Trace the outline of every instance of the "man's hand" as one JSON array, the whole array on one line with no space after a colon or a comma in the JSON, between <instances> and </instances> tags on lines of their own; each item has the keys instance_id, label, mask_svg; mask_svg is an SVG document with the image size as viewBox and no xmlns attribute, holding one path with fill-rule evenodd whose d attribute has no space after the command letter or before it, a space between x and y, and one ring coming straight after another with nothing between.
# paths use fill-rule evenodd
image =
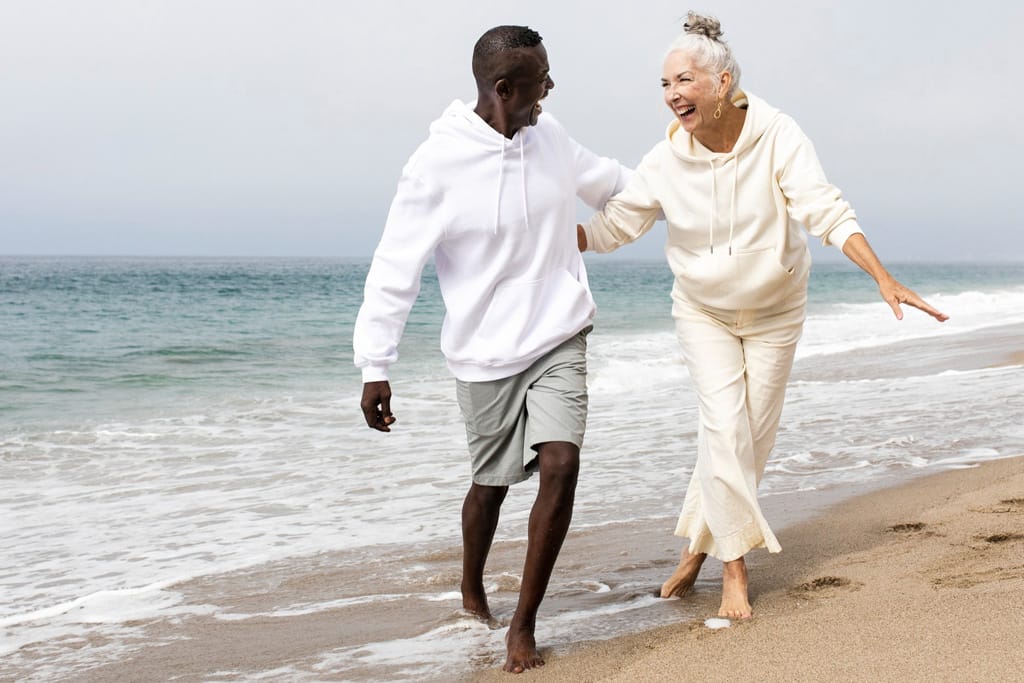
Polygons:
<instances>
[{"instance_id":1,"label":"man's hand","mask_svg":"<svg viewBox=\"0 0 1024 683\"><path fill-rule=\"evenodd\" d=\"M390 425L395 422L395 418L392 414L390 409L391 389L388 381L364 382L362 396L360 405L368 426L379 431L390 432Z\"/></svg>"}]
</instances>

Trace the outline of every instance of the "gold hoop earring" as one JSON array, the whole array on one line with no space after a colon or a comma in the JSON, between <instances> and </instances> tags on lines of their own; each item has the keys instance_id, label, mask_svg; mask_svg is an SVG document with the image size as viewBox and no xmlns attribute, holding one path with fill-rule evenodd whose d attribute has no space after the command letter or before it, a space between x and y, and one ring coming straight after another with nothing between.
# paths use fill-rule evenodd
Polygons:
<instances>
[{"instance_id":1,"label":"gold hoop earring","mask_svg":"<svg viewBox=\"0 0 1024 683\"><path fill-rule=\"evenodd\" d=\"M720 119L722 114L722 100L720 99L717 106L716 110L714 111L713 118L716 120Z\"/></svg>"}]
</instances>

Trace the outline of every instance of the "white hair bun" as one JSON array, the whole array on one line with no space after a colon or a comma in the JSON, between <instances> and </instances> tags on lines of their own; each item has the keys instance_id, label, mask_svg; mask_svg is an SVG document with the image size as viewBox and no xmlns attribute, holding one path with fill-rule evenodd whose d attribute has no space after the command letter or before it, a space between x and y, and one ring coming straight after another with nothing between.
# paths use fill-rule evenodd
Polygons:
<instances>
[{"instance_id":1,"label":"white hair bun","mask_svg":"<svg viewBox=\"0 0 1024 683\"><path fill-rule=\"evenodd\" d=\"M722 36L722 32L720 22L713 17L700 15L690 11L684 24L684 31L689 34L702 35L712 40L717 40Z\"/></svg>"}]
</instances>

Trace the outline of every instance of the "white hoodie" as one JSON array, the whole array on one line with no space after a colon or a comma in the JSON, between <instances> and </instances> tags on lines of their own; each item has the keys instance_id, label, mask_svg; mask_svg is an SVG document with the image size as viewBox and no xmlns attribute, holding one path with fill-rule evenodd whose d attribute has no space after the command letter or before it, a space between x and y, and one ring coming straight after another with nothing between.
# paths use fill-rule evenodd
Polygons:
<instances>
[{"instance_id":1,"label":"white hoodie","mask_svg":"<svg viewBox=\"0 0 1024 683\"><path fill-rule=\"evenodd\" d=\"M810 141L792 119L753 95L740 93L735 102L748 108L741 133L731 152L718 154L707 149L675 120L668 127L666 138L645 155L627 186L584 226L589 248L604 253L636 239L650 229L662 210L669 226L665 253L675 277L673 296L701 305L732 310L770 307L806 285L811 258L801 226L824 243L841 248L850 235L861 232L852 208L826 179Z\"/></svg>"},{"instance_id":2,"label":"white hoodie","mask_svg":"<svg viewBox=\"0 0 1024 683\"><path fill-rule=\"evenodd\" d=\"M419 291L422 268L432 256L446 309L441 335L441 348L451 372L462 381L487 381L514 375L591 323L595 309L576 239L576 196L596 210L626 183L628 170L579 146L550 114L542 112L536 125L522 128L509 140L488 125L466 104L455 100L430 127L430 135L407 162L366 281L363 302L354 329L354 359L366 382L388 379L388 367L398 359L397 347L411 308Z\"/></svg>"}]
</instances>

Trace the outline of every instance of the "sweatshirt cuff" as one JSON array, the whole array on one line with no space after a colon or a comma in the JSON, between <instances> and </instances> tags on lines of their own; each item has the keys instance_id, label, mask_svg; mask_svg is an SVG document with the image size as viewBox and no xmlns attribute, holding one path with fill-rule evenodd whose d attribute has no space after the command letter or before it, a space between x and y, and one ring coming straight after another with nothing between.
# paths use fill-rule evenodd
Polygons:
<instances>
[{"instance_id":1,"label":"sweatshirt cuff","mask_svg":"<svg viewBox=\"0 0 1024 683\"><path fill-rule=\"evenodd\" d=\"M362 368L362 379L364 384L366 383L380 381L389 381L387 366L366 366Z\"/></svg>"},{"instance_id":2,"label":"sweatshirt cuff","mask_svg":"<svg viewBox=\"0 0 1024 683\"><path fill-rule=\"evenodd\" d=\"M863 232L855 220L847 220L839 225L828 234L826 244L834 246L841 250L849 237L855 234L863 234Z\"/></svg>"}]
</instances>

